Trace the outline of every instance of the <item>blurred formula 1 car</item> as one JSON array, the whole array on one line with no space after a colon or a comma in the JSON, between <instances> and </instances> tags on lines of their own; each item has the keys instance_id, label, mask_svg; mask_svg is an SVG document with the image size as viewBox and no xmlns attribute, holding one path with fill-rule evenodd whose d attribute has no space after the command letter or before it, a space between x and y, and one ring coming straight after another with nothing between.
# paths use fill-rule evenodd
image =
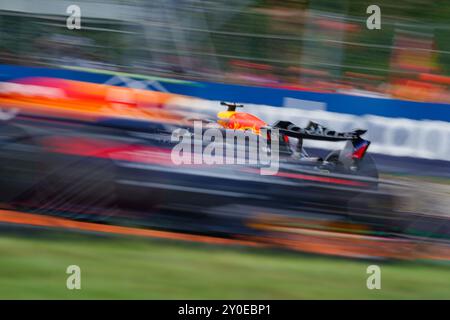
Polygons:
<instances>
[{"instance_id":1,"label":"blurred formula 1 car","mask_svg":"<svg viewBox=\"0 0 450 320\"><path fill-rule=\"evenodd\" d=\"M270 140L270 131L277 130L279 139L279 147L280 155L285 160L315 168L323 172L331 172L362 176L375 179L378 179L378 172L375 164L371 156L366 153L371 141L364 140L361 136L367 131L358 129L350 132L338 132L327 128L317 123L310 121L306 128L302 128L297 126L291 122L287 121L277 121L274 125L270 126L264 121L254 115L249 113L236 111L237 108L243 108L243 104L221 102L221 105L228 107L226 111L222 111L217 114L217 119L188 119L192 122L199 121L205 122L207 128L215 127L227 130L238 130L248 132L257 135L261 135L261 130L265 129L267 133L267 139ZM343 149L333 151L324 158L310 156L303 146L303 141L307 139L310 140L331 141L336 142L343 141L347 142Z\"/></svg>"},{"instance_id":2,"label":"blurred formula 1 car","mask_svg":"<svg viewBox=\"0 0 450 320\"><path fill-rule=\"evenodd\" d=\"M370 143L360 137L363 131L355 131L346 133L334 132L314 123L302 129L288 122L277 122L272 127L253 115L236 111L237 104L225 104L228 108L214 120L202 119L205 124L225 130L260 135L262 128L279 129L280 149L280 169L274 176L260 176L250 165L175 165L170 157L174 146L171 136L175 128L191 128L192 120L165 122L128 118L100 118L96 121L87 121L18 112L16 116L0 123L0 204L38 213L55 215L78 219L98 220L143 226L148 225L195 232L217 232L229 234L241 233L246 221L261 213L314 217L347 216L349 200L366 193L378 200L389 195L373 194L378 175L371 159L365 152ZM348 141L345 149L331 153L324 159L308 156L302 146L303 139L314 139L330 141Z\"/></svg>"}]
</instances>

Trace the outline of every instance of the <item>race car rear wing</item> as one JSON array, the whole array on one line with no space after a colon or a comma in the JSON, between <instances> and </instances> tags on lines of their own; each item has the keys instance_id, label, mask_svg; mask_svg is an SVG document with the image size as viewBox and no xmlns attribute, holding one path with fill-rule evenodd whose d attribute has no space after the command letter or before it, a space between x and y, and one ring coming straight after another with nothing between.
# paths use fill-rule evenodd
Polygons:
<instances>
[{"instance_id":1,"label":"race car rear wing","mask_svg":"<svg viewBox=\"0 0 450 320\"><path fill-rule=\"evenodd\" d=\"M280 133L288 136L300 139L320 140L325 141L339 141L356 140L361 139L360 136L368 130L360 130L360 129L349 132L340 132L329 129L317 123L311 121L307 127L303 128L299 127L291 122L287 121L278 121L271 127L278 129Z\"/></svg>"},{"instance_id":2,"label":"race car rear wing","mask_svg":"<svg viewBox=\"0 0 450 320\"><path fill-rule=\"evenodd\" d=\"M299 145L302 146L303 139L327 141L348 141L347 145L341 152L340 159L350 159L357 160L363 158L370 144L370 142L359 137L368 131L359 129L349 132L340 132L329 129L317 123L310 121L307 127L303 128L297 126L291 122L287 121L278 121L271 127L278 129L280 134L299 139Z\"/></svg>"}]
</instances>

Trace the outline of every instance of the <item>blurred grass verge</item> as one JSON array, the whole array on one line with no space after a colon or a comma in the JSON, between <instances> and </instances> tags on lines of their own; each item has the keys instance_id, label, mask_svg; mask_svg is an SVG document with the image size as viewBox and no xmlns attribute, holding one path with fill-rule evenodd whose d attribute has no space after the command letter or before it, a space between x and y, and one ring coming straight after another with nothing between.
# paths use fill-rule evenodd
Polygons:
<instances>
[{"instance_id":1,"label":"blurred grass verge","mask_svg":"<svg viewBox=\"0 0 450 320\"><path fill-rule=\"evenodd\" d=\"M0 236L0 299L450 299L449 265L424 262L400 262L362 261L305 255L282 251L215 246L135 238L103 237L69 234L42 237L34 236L21 237L15 234ZM366 268L372 264L380 265L382 273L381 290L367 290L366 285ZM81 290L67 290L66 285L66 267L74 264L81 267Z\"/></svg>"}]
</instances>

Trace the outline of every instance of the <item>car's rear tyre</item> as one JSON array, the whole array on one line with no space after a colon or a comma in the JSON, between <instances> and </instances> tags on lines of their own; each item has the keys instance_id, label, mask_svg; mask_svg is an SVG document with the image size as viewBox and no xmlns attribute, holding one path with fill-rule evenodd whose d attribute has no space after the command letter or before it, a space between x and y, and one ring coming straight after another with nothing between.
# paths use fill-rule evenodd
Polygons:
<instances>
[{"instance_id":1,"label":"car's rear tyre","mask_svg":"<svg viewBox=\"0 0 450 320\"><path fill-rule=\"evenodd\" d=\"M357 170L350 172L353 174L360 176L368 177L378 179L379 175L378 170L374 161L370 154L366 154L363 159L359 160L357 164L356 163ZM326 156L325 161L330 162L335 164L338 170L344 171L343 166L339 159L340 150L334 150Z\"/></svg>"}]
</instances>

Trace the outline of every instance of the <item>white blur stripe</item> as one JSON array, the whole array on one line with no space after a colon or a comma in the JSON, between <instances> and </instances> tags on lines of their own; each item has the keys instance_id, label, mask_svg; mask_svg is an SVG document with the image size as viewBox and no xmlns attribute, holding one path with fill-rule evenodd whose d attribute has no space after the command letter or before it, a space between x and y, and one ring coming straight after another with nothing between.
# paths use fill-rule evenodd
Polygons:
<instances>
[{"instance_id":1,"label":"white blur stripe","mask_svg":"<svg viewBox=\"0 0 450 320\"><path fill-rule=\"evenodd\" d=\"M121 184L131 185L143 187L156 188L168 190L173 190L178 191L200 193L214 195L225 196L239 198L248 198L250 197L260 199L268 199L267 197L244 193L233 192L199 188L182 186L180 185L164 184L158 183L144 182L128 180L118 180L117 182Z\"/></svg>"},{"instance_id":2,"label":"white blur stripe","mask_svg":"<svg viewBox=\"0 0 450 320\"><path fill-rule=\"evenodd\" d=\"M370 115L359 116L319 110L305 110L297 108L279 107L264 105L246 104L244 110L254 114L270 124L280 120L287 120L304 127L311 120L337 131L350 131L354 129L365 129L369 131L362 137L372 142L369 148L369 152L395 156L402 156L438 160L450 161L450 122L427 120L414 120L402 118L393 118ZM201 112L213 115L223 109L219 102L192 98L176 98L171 100L170 104L176 107L193 112ZM333 142L305 140L304 146L332 150L343 148L343 142Z\"/></svg>"}]
</instances>

